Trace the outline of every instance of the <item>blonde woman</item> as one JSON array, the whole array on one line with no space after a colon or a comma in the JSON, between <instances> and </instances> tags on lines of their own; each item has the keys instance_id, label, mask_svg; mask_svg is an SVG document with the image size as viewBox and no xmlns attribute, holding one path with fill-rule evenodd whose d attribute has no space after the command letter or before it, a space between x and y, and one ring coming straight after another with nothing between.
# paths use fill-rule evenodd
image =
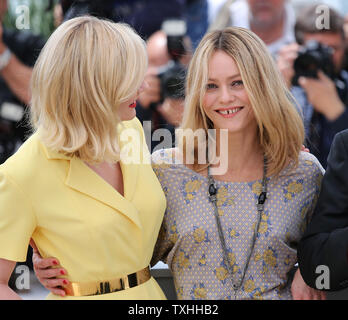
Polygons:
<instances>
[{"instance_id":1,"label":"blonde woman","mask_svg":"<svg viewBox=\"0 0 348 320\"><path fill-rule=\"evenodd\" d=\"M7 283L17 261L25 261L29 240L33 238L42 256L47 257L54 256L53 265L60 263L66 267L66 299L165 299L164 294L149 272L149 264L166 205L164 194L150 164L141 164L130 161L122 161L123 146L136 150L143 147L130 134L124 134L127 130L143 140L142 128L135 116L135 102L141 88L147 66L146 50L143 41L130 27L90 17L80 17L65 22L53 33L42 51L33 71L31 111L34 133L12 157L0 167L0 299L18 299L18 295L8 287ZM63 298L51 293L47 299Z\"/></svg>"},{"instance_id":2,"label":"blonde woman","mask_svg":"<svg viewBox=\"0 0 348 320\"><path fill-rule=\"evenodd\" d=\"M240 28L228 28L222 31L215 31L207 34L197 48L188 70L186 103L182 129L195 132L204 129L206 141L188 143L189 139L183 139L183 148L164 150L153 154L154 169L166 194L167 208L161 233L155 249L153 264L160 258L171 267L179 299L323 299L324 295L306 286L297 270L292 288L289 273L297 261L296 246L312 213L318 193L323 170L316 158L307 152L300 152L304 137L302 121L263 42L253 32ZM208 156L205 163L198 158L202 148ZM215 150L208 149L210 137L215 139ZM193 164L188 164L189 155L193 155ZM216 133L214 138L210 132L213 128ZM222 141L224 133L228 138ZM185 164L179 164L182 157Z\"/></svg>"},{"instance_id":3,"label":"blonde woman","mask_svg":"<svg viewBox=\"0 0 348 320\"><path fill-rule=\"evenodd\" d=\"M240 28L228 28L222 31L213 31L204 37L195 52L188 71L184 117L181 129L191 132L199 139L203 136L204 140L199 141L186 137L178 148L159 151L153 154L154 169L166 195L167 208L159 238L156 245L152 263L163 259L171 269L179 299L290 299L294 298L321 299L322 295L306 286L297 271L293 283L288 274L296 263L296 246L312 213L319 190L319 185L323 170L316 158L310 154L299 151L304 137L302 121L295 108L267 49L260 39L250 31ZM56 285L64 285L61 279L48 279L57 275L57 271L45 268L51 265L48 259L41 259L35 254L37 274L50 290L57 290Z\"/></svg>"}]
</instances>

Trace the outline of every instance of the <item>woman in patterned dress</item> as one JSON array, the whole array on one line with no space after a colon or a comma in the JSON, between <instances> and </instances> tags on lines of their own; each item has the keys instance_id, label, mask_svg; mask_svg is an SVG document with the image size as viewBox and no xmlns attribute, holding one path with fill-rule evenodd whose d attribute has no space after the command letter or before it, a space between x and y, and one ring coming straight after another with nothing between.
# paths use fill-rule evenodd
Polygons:
<instances>
[{"instance_id":1,"label":"woman in patterned dress","mask_svg":"<svg viewBox=\"0 0 348 320\"><path fill-rule=\"evenodd\" d=\"M263 42L253 32L240 28L227 28L221 31L213 31L205 36L196 50L188 70L185 107L180 141L177 148L160 150L153 154L153 167L165 193L167 201L167 208L152 262L165 261L172 271L178 299L260 299L325 298L322 294L306 286L297 271L293 283L289 274L297 262L296 247L307 224L316 202L323 170L316 158L310 154L300 151L304 136L302 121ZM38 273L42 280L48 277L41 268ZM190 132L197 137L190 139Z\"/></svg>"}]
</instances>

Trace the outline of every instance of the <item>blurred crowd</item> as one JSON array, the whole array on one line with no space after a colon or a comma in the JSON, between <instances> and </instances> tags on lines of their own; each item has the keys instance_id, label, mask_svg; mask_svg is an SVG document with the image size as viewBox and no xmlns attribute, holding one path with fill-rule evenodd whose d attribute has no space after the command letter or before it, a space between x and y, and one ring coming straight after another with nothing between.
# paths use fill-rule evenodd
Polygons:
<instances>
[{"instance_id":1,"label":"blurred crowd","mask_svg":"<svg viewBox=\"0 0 348 320\"><path fill-rule=\"evenodd\" d=\"M328 154L334 135L341 130L348 128L348 78L347 65L348 16L341 15L348 12L348 2L344 0L324 1L325 8L315 1L303 0L124 0L103 0L99 1L81 0L49 1L54 14L54 23L56 28L64 21L76 16L88 14L130 24L146 40L149 62L146 83L137 103L137 116L142 122L151 121L151 133L160 128L169 129L173 135L176 127L180 124L184 106L185 92L184 88L185 72L193 52L204 34L210 30L219 29L229 26L237 26L247 28L256 33L266 44L287 85L294 97L294 104L302 116L305 125L306 139L305 144L325 168ZM0 164L13 154L29 134L26 113L27 108L30 108L30 78L33 65L45 43L45 39L27 30L7 29L0 24ZM8 0L0 0L0 17L2 21L8 9ZM150 138L149 148L153 151L162 141Z\"/></svg>"},{"instance_id":2,"label":"blurred crowd","mask_svg":"<svg viewBox=\"0 0 348 320\"><path fill-rule=\"evenodd\" d=\"M348 100L347 86L348 82L346 56L347 30L347 19L342 15L348 12L347 2L339 0L319 2L312 0L154 0L104 0L100 1L80 0L52 0L49 7L54 13L54 23L57 28L63 21L79 15L89 14L130 24L147 42L149 65L144 92L140 96L137 106L137 116L142 121L151 121L151 133L160 128L169 129L174 135L174 130L180 123L184 105L184 87L185 71L193 52L204 34L210 30L233 26L237 26L251 29L266 43L288 86L295 98L294 103L303 117L306 130L306 145L325 167L327 156L334 134L348 127L348 117L346 111ZM19 146L25 139L27 135L25 111L30 103L30 77L33 64L45 42L44 38L33 34L28 30L8 30L1 27L0 32L0 163L4 162ZM0 0L0 20L6 15L8 0ZM329 8L329 26L325 25L326 12L320 10L320 3ZM151 138L146 140L151 142L151 151L161 142Z\"/></svg>"},{"instance_id":3,"label":"blurred crowd","mask_svg":"<svg viewBox=\"0 0 348 320\"><path fill-rule=\"evenodd\" d=\"M185 92L184 88L185 72L193 52L204 34L210 30L219 29L229 26L237 26L247 28L254 32L265 42L287 85L294 97L294 104L303 117L306 131L306 145L325 167L327 157L333 137L338 132L348 127L348 116L346 107L348 103L347 43L348 35L348 18L343 15L348 12L347 1L340 0L319 2L312 0L148 0L104 0L100 1L80 0L52 0L49 7L54 13L54 23L56 28L64 21L76 16L88 14L130 24L146 40L149 60L149 64L145 89L140 96L137 106L137 116L142 121L151 121L151 133L160 128L168 128L174 135L174 130L180 123L184 105ZM32 67L45 42L44 38L33 34L28 30L9 30L0 26L0 164L13 154L29 133L26 127L26 110L30 104L30 79ZM2 20L8 9L8 0L0 0L0 19ZM151 142L150 149L154 150L161 140L147 139Z\"/></svg>"},{"instance_id":4,"label":"blurred crowd","mask_svg":"<svg viewBox=\"0 0 348 320\"><path fill-rule=\"evenodd\" d=\"M320 2L312 0L121 0L102 0L98 1L86 0L50 0L50 8L54 13L54 23L56 28L64 21L83 14L88 14L130 24L146 41L149 63L145 86L137 103L137 115L141 122L151 121L151 134L160 128L166 128L174 134L175 130L180 124L184 107L185 93L185 72L194 51L203 35L210 30L221 29L228 26L236 26L250 29L264 41L273 57L294 99L294 104L303 118L306 132L305 146L318 158L324 168L333 138L336 133L348 128L348 66L347 53L348 31L348 0L328 0ZM0 22L0 164L14 153L30 133L28 128L26 112L30 105L30 80L33 65L45 43L45 38L30 31L5 28ZM9 0L0 0L0 17L1 23L8 9ZM149 147L152 151L161 143L161 139L150 139Z\"/></svg>"}]
</instances>

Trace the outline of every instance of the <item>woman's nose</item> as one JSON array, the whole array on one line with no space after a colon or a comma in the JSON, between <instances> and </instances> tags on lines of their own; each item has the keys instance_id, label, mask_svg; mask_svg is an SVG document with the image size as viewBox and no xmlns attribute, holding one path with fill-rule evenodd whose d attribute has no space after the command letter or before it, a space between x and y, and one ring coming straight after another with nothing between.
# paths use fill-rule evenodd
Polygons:
<instances>
[{"instance_id":1,"label":"woman's nose","mask_svg":"<svg viewBox=\"0 0 348 320\"><path fill-rule=\"evenodd\" d=\"M220 103L225 104L230 102L234 100L234 96L232 91L228 88L224 86L220 88L220 95L219 97Z\"/></svg>"}]
</instances>

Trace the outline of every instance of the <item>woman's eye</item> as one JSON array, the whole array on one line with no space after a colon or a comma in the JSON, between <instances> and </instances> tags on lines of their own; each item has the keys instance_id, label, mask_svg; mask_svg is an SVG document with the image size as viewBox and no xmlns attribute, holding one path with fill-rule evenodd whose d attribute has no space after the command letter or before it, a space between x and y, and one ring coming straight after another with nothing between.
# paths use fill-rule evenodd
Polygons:
<instances>
[{"instance_id":1,"label":"woman's eye","mask_svg":"<svg viewBox=\"0 0 348 320\"><path fill-rule=\"evenodd\" d=\"M218 87L216 85L211 83L212 84L207 84L206 89L213 89Z\"/></svg>"},{"instance_id":2,"label":"woman's eye","mask_svg":"<svg viewBox=\"0 0 348 320\"><path fill-rule=\"evenodd\" d=\"M233 81L232 84L233 87L238 87L243 86L243 81L241 80L237 80L239 81Z\"/></svg>"}]
</instances>

